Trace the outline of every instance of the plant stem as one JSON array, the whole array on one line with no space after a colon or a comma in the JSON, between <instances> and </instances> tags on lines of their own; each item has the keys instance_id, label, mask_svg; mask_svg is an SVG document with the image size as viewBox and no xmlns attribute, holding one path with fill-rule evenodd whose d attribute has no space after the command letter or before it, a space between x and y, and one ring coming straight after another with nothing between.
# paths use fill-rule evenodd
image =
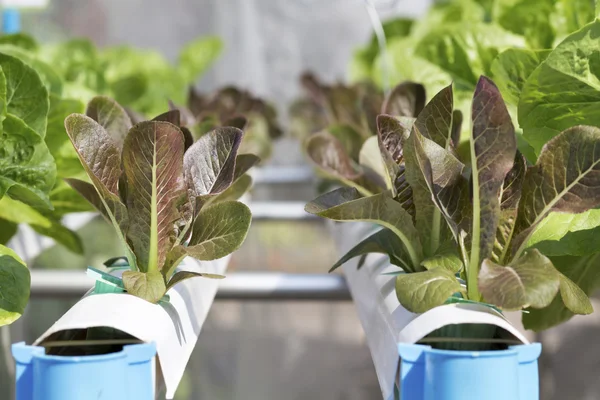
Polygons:
<instances>
[{"instance_id":1,"label":"plant stem","mask_svg":"<svg viewBox=\"0 0 600 400\"><path fill-rule=\"evenodd\" d=\"M150 218L151 219L150 226L150 239L147 272L158 272L158 222L157 187L158 183L157 178L156 142L155 140L154 145L152 171L151 207Z\"/></svg>"},{"instance_id":2,"label":"plant stem","mask_svg":"<svg viewBox=\"0 0 600 400\"><path fill-rule=\"evenodd\" d=\"M481 216L480 203L479 180L477 162L477 158L475 150L475 142L473 137L469 140L470 146L472 173L473 198L472 207L473 212L472 217L472 236L470 262L467 271L467 281L468 299L475 301L481 301L481 296L478 289L478 276L480 256L480 220Z\"/></svg>"},{"instance_id":3,"label":"plant stem","mask_svg":"<svg viewBox=\"0 0 600 400\"><path fill-rule=\"evenodd\" d=\"M349 185L357 189L359 193L360 193L365 197L369 197L374 195L375 194L362 186L354 183L350 181L346 181L351 183Z\"/></svg>"},{"instance_id":4,"label":"plant stem","mask_svg":"<svg viewBox=\"0 0 600 400\"><path fill-rule=\"evenodd\" d=\"M438 249L440 241L441 221L441 213L439 209L435 207L433 215L432 224L432 229L430 241L430 256L434 254L437 249Z\"/></svg>"}]
</instances>

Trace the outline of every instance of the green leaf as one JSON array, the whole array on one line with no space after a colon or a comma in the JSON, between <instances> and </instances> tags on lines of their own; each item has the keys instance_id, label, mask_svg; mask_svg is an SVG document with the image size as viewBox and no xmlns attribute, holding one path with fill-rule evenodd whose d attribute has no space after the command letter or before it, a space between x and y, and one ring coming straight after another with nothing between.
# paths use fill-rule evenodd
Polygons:
<instances>
[{"instance_id":1,"label":"green leaf","mask_svg":"<svg viewBox=\"0 0 600 400\"><path fill-rule=\"evenodd\" d=\"M600 226L600 209L592 209L578 214L559 212L550 212L547 217L542 220L536 227L528 241L526 246L531 247L541 242L547 241L551 241L555 242L560 240L571 232L588 231L596 227Z\"/></svg>"},{"instance_id":2,"label":"green leaf","mask_svg":"<svg viewBox=\"0 0 600 400\"><path fill-rule=\"evenodd\" d=\"M222 127L214 130L204 135L185 152L184 159L185 182L192 195L196 197L220 193L230 186L233 181L235 170L237 152L243 137L242 131L232 127Z\"/></svg>"},{"instance_id":3,"label":"green leaf","mask_svg":"<svg viewBox=\"0 0 600 400\"><path fill-rule=\"evenodd\" d=\"M251 213L248 207L240 202L232 201L226 201L203 208L198 215L192 227L192 234L189 243L185 250L187 254L199 260L207 261L221 258L233 252L239 248L245 239L250 227L251 219Z\"/></svg>"},{"instance_id":4,"label":"green leaf","mask_svg":"<svg viewBox=\"0 0 600 400\"><path fill-rule=\"evenodd\" d=\"M379 253L388 255L392 264L400 267L410 272L414 272L414 269L405 261L406 255L401 252L403 247L401 242L397 235L388 229L382 229L360 242L350 250L331 267L329 272L332 272L353 258L371 253Z\"/></svg>"},{"instance_id":5,"label":"green leaf","mask_svg":"<svg viewBox=\"0 0 600 400\"><path fill-rule=\"evenodd\" d=\"M251 168L255 166L260 162L260 158L253 154L238 154L235 161L235 168L233 178L233 183L245 175Z\"/></svg>"},{"instance_id":6,"label":"green leaf","mask_svg":"<svg viewBox=\"0 0 600 400\"><path fill-rule=\"evenodd\" d=\"M151 77L141 74L135 74L121 77L109 83L110 91L114 97L120 104L135 105L142 99L146 97L150 99L153 94L152 89Z\"/></svg>"},{"instance_id":7,"label":"green leaf","mask_svg":"<svg viewBox=\"0 0 600 400\"><path fill-rule=\"evenodd\" d=\"M0 245L8 243L17 232L18 228L18 224L2 219L0 219Z\"/></svg>"},{"instance_id":8,"label":"green leaf","mask_svg":"<svg viewBox=\"0 0 600 400\"><path fill-rule=\"evenodd\" d=\"M510 47L524 47L524 41L522 37L513 34L496 25L487 23L476 23L464 24L459 22L437 26L421 39L417 46L417 55L437 65L445 71L451 74L457 84L472 89L477 83L479 76L489 74L492 62L499 52Z\"/></svg>"},{"instance_id":9,"label":"green leaf","mask_svg":"<svg viewBox=\"0 0 600 400\"><path fill-rule=\"evenodd\" d=\"M240 198L252 187L253 181L250 175L244 174L236 180L234 182L231 186L219 194L211 198L207 201L207 205L226 201L237 200Z\"/></svg>"},{"instance_id":10,"label":"green leaf","mask_svg":"<svg viewBox=\"0 0 600 400\"><path fill-rule=\"evenodd\" d=\"M132 125L130 118L124 109L116 102L112 99L105 96L95 96L88 104L86 110L86 115L91 118L104 128L112 140L114 144L120 152L123 146L123 143L128 132Z\"/></svg>"},{"instance_id":11,"label":"green leaf","mask_svg":"<svg viewBox=\"0 0 600 400\"><path fill-rule=\"evenodd\" d=\"M48 92L37 72L22 61L17 58L4 54L0 53L0 66L6 79L6 108L7 112L22 120L28 126L40 136L44 138L46 131L47 118L49 106Z\"/></svg>"},{"instance_id":12,"label":"green leaf","mask_svg":"<svg viewBox=\"0 0 600 400\"><path fill-rule=\"evenodd\" d=\"M384 33L387 39L398 37L404 37L409 35L412 27L415 21L413 19L409 19L400 17L384 21L382 24ZM370 46L378 48L378 40L375 34L373 34L369 43Z\"/></svg>"},{"instance_id":13,"label":"green leaf","mask_svg":"<svg viewBox=\"0 0 600 400\"><path fill-rule=\"evenodd\" d=\"M206 273L195 272L189 271L180 271L175 273L169 281L166 287L167 291L179 283L185 280L196 277L202 277L210 279L223 279L226 277L218 274Z\"/></svg>"},{"instance_id":14,"label":"green leaf","mask_svg":"<svg viewBox=\"0 0 600 400\"><path fill-rule=\"evenodd\" d=\"M518 150L524 155L529 164L535 164L537 157L533 148L525 139L523 135L521 130L516 131L517 145Z\"/></svg>"},{"instance_id":15,"label":"green leaf","mask_svg":"<svg viewBox=\"0 0 600 400\"><path fill-rule=\"evenodd\" d=\"M62 79L54 69L48 64L36 58L32 53L28 52L21 48L6 44L3 45L0 37L0 53L15 57L19 59L32 68L38 73L48 92L55 95L60 96L63 90L63 83Z\"/></svg>"},{"instance_id":16,"label":"green leaf","mask_svg":"<svg viewBox=\"0 0 600 400\"><path fill-rule=\"evenodd\" d=\"M8 197L5 197L0 200L0 219L17 224L24 223L29 225L37 232L53 239L57 242L64 245L68 249L73 252L79 254L83 254L83 249L81 241L77 235L73 232L61 225L59 218L55 217L53 212L40 210L39 211L21 202L13 200Z\"/></svg>"},{"instance_id":17,"label":"green leaf","mask_svg":"<svg viewBox=\"0 0 600 400\"><path fill-rule=\"evenodd\" d=\"M445 25L460 22L464 25L469 25L474 22L484 21L487 17L486 13L489 9L489 4L485 4L489 0L461 0L457 1L442 1L434 3L425 16L416 21L411 31L411 35L423 36L424 32L428 32L431 28L440 25Z\"/></svg>"},{"instance_id":18,"label":"green leaf","mask_svg":"<svg viewBox=\"0 0 600 400\"><path fill-rule=\"evenodd\" d=\"M493 250L491 257L493 261L498 263L503 264L507 255L509 255L510 244L513 237L514 230L518 212L518 207L521 196L522 187L527 167L526 161L519 151L517 151L512 169L508 173L505 178L501 188L499 197L500 201L500 217L496 234Z\"/></svg>"},{"instance_id":19,"label":"green leaf","mask_svg":"<svg viewBox=\"0 0 600 400\"><path fill-rule=\"evenodd\" d=\"M562 256L566 255L583 256L597 253L600 245L600 227L594 227L596 228L585 230L579 230L574 232L570 232L557 241L543 241L535 244L534 247L541 251L543 253L548 256Z\"/></svg>"},{"instance_id":20,"label":"green leaf","mask_svg":"<svg viewBox=\"0 0 600 400\"><path fill-rule=\"evenodd\" d=\"M560 288L561 296L556 296L550 305L542 309L529 309L528 312L523 314L523 323L525 328L540 331L559 324L568 320L575 314L565 306L565 302L569 303L570 307L577 311L589 311L587 303L582 295L576 288L582 289L584 295L590 295L600 287L600 276L599 272L600 260L600 252L589 256L579 257L570 256L558 257L552 257L552 262L561 275L561 281ZM574 285L567 283L563 276L569 279ZM569 293L572 288L573 292ZM567 300L563 300L566 296Z\"/></svg>"},{"instance_id":21,"label":"green leaf","mask_svg":"<svg viewBox=\"0 0 600 400\"><path fill-rule=\"evenodd\" d=\"M488 259L483 261L479 275L479 289L485 301L507 310L519 310L525 307L544 308L550 304L558 292L560 283L559 274L553 265L552 261L535 249L531 249L525 252L519 259L507 266L499 265Z\"/></svg>"},{"instance_id":22,"label":"green leaf","mask_svg":"<svg viewBox=\"0 0 600 400\"><path fill-rule=\"evenodd\" d=\"M0 201L0 218L17 224L21 223L37 225L41 227L49 228L52 224L50 220L35 209L21 202L12 199L8 197L3 197Z\"/></svg>"},{"instance_id":23,"label":"green leaf","mask_svg":"<svg viewBox=\"0 0 600 400\"><path fill-rule=\"evenodd\" d=\"M572 34L559 44L546 59L529 77L522 90L518 108L519 124L523 130L525 138L539 155L544 144L564 130L580 124L596 126L600 126L600 114L599 110L600 92L596 76L600 75L600 65L596 61L600 39L600 21L595 21Z\"/></svg>"},{"instance_id":24,"label":"green leaf","mask_svg":"<svg viewBox=\"0 0 600 400\"><path fill-rule=\"evenodd\" d=\"M48 121L45 141L50 152L56 161L57 167L58 178L72 177L80 173L82 169L78 158L77 153L73 147L65 130L65 120L70 114L77 113L83 113L86 107L81 101L72 99L64 99L52 94L50 96L50 107L48 115Z\"/></svg>"},{"instance_id":25,"label":"green leaf","mask_svg":"<svg viewBox=\"0 0 600 400\"><path fill-rule=\"evenodd\" d=\"M50 194L50 200L54 208L52 213L57 219L69 213L93 211L93 207L74 190L63 180L61 180L56 183Z\"/></svg>"},{"instance_id":26,"label":"green leaf","mask_svg":"<svg viewBox=\"0 0 600 400\"><path fill-rule=\"evenodd\" d=\"M449 271L453 273L459 273L463 268L463 262L454 244L446 242L439 247L434 255L422 261L420 264L428 270L432 270L436 268L441 268Z\"/></svg>"},{"instance_id":27,"label":"green leaf","mask_svg":"<svg viewBox=\"0 0 600 400\"><path fill-rule=\"evenodd\" d=\"M151 272L125 271L122 276L125 288L129 294L139 297L151 303L156 303L163 297L166 292L166 286L163 276L157 271Z\"/></svg>"},{"instance_id":28,"label":"green leaf","mask_svg":"<svg viewBox=\"0 0 600 400\"><path fill-rule=\"evenodd\" d=\"M341 188L321 196L306 205L305 210L312 214L338 221L362 221L375 223L391 230L400 238L411 261L413 268L418 269L423 256L423 252L418 233L412 222L412 218L408 212L404 210L400 204L392 199L386 192L364 198L360 198L357 190L353 188Z\"/></svg>"},{"instance_id":29,"label":"green leaf","mask_svg":"<svg viewBox=\"0 0 600 400\"><path fill-rule=\"evenodd\" d=\"M418 116L414 124L414 129L418 130L420 134L436 143L440 146L446 149L450 149L451 137L453 130L453 94L452 85L449 85L436 94Z\"/></svg>"},{"instance_id":30,"label":"green leaf","mask_svg":"<svg viewBox=\"0 0 600 400\"><path fill-rule=\"evenodd\" d=\"M470 140L473 193L472 236L470 261L468 273L469 297L477 301L476 286L479 266L483 260L491 256L494 244L500 216L500 202L498 195L507 174L512 168L516 154L516 140L513 126L508 112L497 88L493 82L485 77L481 77L477 85L472 104L472 117L473 123L472 136Z\"/></svg>"},{"instance_id":31,"label":"green leaf","mask_svg":"<svg viewBox=\"0 0 600 400\"><path fill-rule=\"evenodd\" d=\"M560 16L559 18L560 24L557 28L560 34L567 34L577 30L586 24L593 21L595 17L595 5L593 0L579 0L575 1L569 0L556 0L556 6L557 12Z\"/></svg>"},{"instance_id":32,"label":"green leaf","mask_svg":"<svg viewBox=\"0 0 600 400\"><path fill-rule=\"evenodd\" d=\"M0 326L10 324L20 317L23 313L29 299L30 291L30 274L24 262L11 250L6 247L0 245L0 281L2 284L0 287Z\"/></svg>"},{"instance_id":33,"label":"green leaf","mask_svg":"<svg viewBox=\"0 0 600 400\"><path fill-rule=\"evenodd\" d=\"M9 113L3 123L0 144L0 199L7 193L13 198L34 206L44 208L52 207L49 202L48 194L53 187L56 175L56 166L43 139L21 120Z\"/></svg>"},{"instance_id":34,"label":"green leaf","mask_svg":"<svg viewBox=\"0 0 600 400\"><path fill-rule=\"evenodd\" d=\"M153 273L159 272L165 262L167 253L173 245L172 241L175 234L175 222L179 216L177 208L184 194L183 170L184 162L184 138L179 128L167 122L147 121L136 125L131 129L124 142L122 162L128 184L127 197L127 207L129 214L129 228L127 237L131 240L138 263L139 271Z\"/></svg>"},{"instance_id":35,"label":"green leaf","mask_svg":"<svg viewBox=\"0 0 600 400\"><path fill-rule=\"evenodd\" d=\"M105 90L104 79L105 67L99 62L94 45L89 40L81 39L65 41L55 45L43 45L38 53L39 57L54 69L65 81L64 90L67 97L81 98L85 102L94 95L84 97L74 96L75 92L91 94L100 92Z\"/></svg>"},{"instance_id":36,"label":"green leaf","mask_svg":"<svg viewBox=\"0 0 600 400\"><path fill-rule=\"evenodd\" d=\"M446 300L455 293L464 291L464 290L452 272L442 268L437 268L430 270L406 274L398 275L396 279L396 294L401 305L409 311L415 313L423 313L433 308L444 304Z\"/></svg>"},{"instance_id":37,"label":"green leaf","mask_svg":"<svg viewBox=\"0 0 600 400\"><path fill-rule=\"evenodd\" d=\"M413 194L416 210L416 225L421 237L422 242L429 243L427 255L432 255L448 235L441 221L443 215L456 242L461 244L462 232L470 232L471 207L470 188L469 182L463 175L465 166L449 151L421 135L418 129L414 129L406 144L405 153L407 168L407 179L413 190Z\"/></svg>"},{"instance_id":38,"label":"green leaf","mask_svg":"<svg viewBox=\"0 0 600 400\"><path fill-rule=\"evenodd\" d=\"M392 89L386 98L381 109L381 114L387 114L395 116L414 117L418 116L425 106L426 98L426 94L425 87L419 83L409 82L403 82Z\"/></svg>"},{"instance_id":39,"label":"green leaf","mask_svg":"<svg viewBox=\"0 0 600 400\"><path fill-rule=\"evenodd\" d=\"M497 84L506 102L512 105L518 105L522 90L525 85L528 78L533 72L548 56L552 50L509 49L507 50L499 54L492 64L491 69L492 77Z\"/></svg>"},{"instance_id":40,"label":"green leaf","mask_svg":"<svg viewBox=\"0 0 600 400\"><path fill-rule=\"evenodd\" d=\"M416 55L418 48L418 38L412 35L410 37L391 40L388 42L387 51L390 61L390 82L400 82L408 79L415 82L418 82L424 85L427 93L437 93L443 88L447 86L453 79L449 73L433 63L433 61ZM380 86L382 86L382 74L380 73L382 64L388 60L378 55L375 61L373 70L374 74L371 78Z\"/></svg>"},{"instance_id":41,"label":"green leaf","mask_svg":"<svg viewBox=\"0 0 600 400\"><path fill-rule=\"evenodd\" d=\"M223 47L223 43L221 39L217 37L203 37L189 43L184 47L179 56L179 61L178 70L187 83L192 83L207 70L210 65L215 61L222 51Z\"/></svg>"},{"instance_id":42,"label":"green leaf","mask_svg":"<svg viewBox=\"0 0 600 400\"><path fill-rule=\"evenodd\" d=\"M552 48L555 37L555 31L551 20L550 16L554 10L556 0L538 0L534 2L527 0L520 0L518 1L497 1L498 6L495 11L496 16L495 20L504 28L525 38L530 48Z\"/></svg>"},{"instance_id":43,"label":"green leaf","mask_svg":"<svg viewBox=\"0 0 600 400\"><path fill-rule=\"evenodd\" d=\"M590 314L593 312L593 308L589 298L584 291L571 280L562 274L559 274L560 282L560 290L561 298L566 307L572 312L576 314Z\"/></svg>"},{"instance_id":44,"label":"green leaf","mask_svg":"<svg viewBox=\"0 0 600 400\"><path fill-rule=\"evenodd\" d=\"M563 132L548 142L539 157L536 165L527 171L523 185L522 196L519 205L519 212L515 230L515 238L513 242L513 257L518 258L529 242L529 237L540 222L552 211L575 213L583 212L600 205L600 186L598 181L600 166L600 151L596 151L600 143L600 129L592 127L577 126Z\"/></svg>"},{"instance_id":45,"label":"green leaf","mask_svg":"<svg viewBox=\"0 0 600 400\"><path fill-rule=\"evenodd\" d=\"M26 34L20 33L15 33L13 34L8 34L0 36L0 44L5 45L12 45L25 50L34 51L38 50L38 45L34 38Z\"/></svg>"}]
</instances>

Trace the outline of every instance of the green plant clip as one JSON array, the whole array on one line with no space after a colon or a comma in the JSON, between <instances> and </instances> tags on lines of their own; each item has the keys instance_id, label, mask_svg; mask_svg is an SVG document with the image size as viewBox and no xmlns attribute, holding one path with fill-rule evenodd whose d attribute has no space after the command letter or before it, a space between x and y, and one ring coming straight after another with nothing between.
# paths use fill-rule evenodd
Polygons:
<instances>
[{"instance_id":1,"label":"green plant clip","mask_svg":"<svg viewBox=\"0 0 600 400\"><path fill-rule=\"evenodd\" d=\"M87 275L95 279L96 281L92 294L122 293L126 293L122 279L111 274L113 272L119 270L128 270L130 269L128 265L120 265L109 269L109 272L102 271L90 266L87 269ZM170 296L166 293L159 301L159 303L170 303Z\"/></svg>"}]
</instances>

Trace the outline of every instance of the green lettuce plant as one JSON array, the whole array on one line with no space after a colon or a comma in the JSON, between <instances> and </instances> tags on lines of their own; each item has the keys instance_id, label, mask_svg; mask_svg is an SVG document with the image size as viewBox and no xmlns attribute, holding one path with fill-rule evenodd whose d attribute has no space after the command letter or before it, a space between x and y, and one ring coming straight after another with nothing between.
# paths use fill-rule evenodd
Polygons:
<instances>
[{"instance_id":1,"label":"green lettuce plant","mask_svg":"<svg viewBox=\"0 0 600 400\"><path fill-rule=\"evenodd\" d=\"M332 269L351 258L373 252L388 254L392 264L400 267L396 280L396 293L401 304L410 311L420 313L445 303L452 296L492 304L504 310L545 309L559 301L570 313L587 314L592 312L592 306L585 292L562 271L563 260L554 261L542 248L532 245L532 236L543 234L550 213L572 216L600 206L599 178L600 173L600 129L589 126L573 126L561 132L545 144L535 165L530 165L517 149L517 141L509 113L495 84L483 76L477 83L471 106L472 129L469 138L468 166L458 158L453 133L456 128L452 85L438 93L414 120L400 119L387 115L378 116L378 141L388 178L388 190L375 195L363 196L354 188L341 188L321 196L306 206L307 212L338 221L367 221L385 227L351 249ZM560 322L561 316L552 314L548 324ZM537 330L541 326L529 325Z\"/></svg>"},{"instance_id":2,"label":"green lettuce plant","mask_svg":"<svg viewBox=\"0 0 600 400\"><path fill-rule=\"evenodd\" d=\"M596 36L600 30L600 23L596 20L568 36L551 50L538 50L510 49L498 55L493 65L494 76L500 80L499 88L515 109L526 146L520 146L530 161L535 162L547 141L552 139L569 126L580 124L599 126L595 105L600 100L600 93L593 78L597 72L595 60L597 47L600 43ZM550 257L558 269L581 287L590 296L600 287L600 275L597 271L600 238L597 233L600 222L598 208L576 215L552 212L532 236L529 244L538 248ZM574 314L562 302L555 300L546 309L534 310L523 316L525 325L537 329L543 329L566 320Z\"/></svg>"},{"instance_id":3,"label":"green lettuce plant","mask_svg":"<svg viewBox=\"0 0 600 400\"><path fill-rule=\"evenodd\" d=\"M222 51L222 41L215 37L203 37L187 43L181 51L176 63L170 63L159 52L122 46L99 49L90 41L85 39L75 39L55 44L40 46L36 54L38 58L53 66L65 83L65 91L69 97L76 98L86 102L96 95L106 95L116 99L122 105L144 115L155 115L163 111L169 100L179 104L184 102L188 86L194 84L199 77L211 66Z\"/></svg>"},{"instance_id":4,"label":"green lettuce plant","mask_svg":"<svg viewBox=\"0 0 600 400\"><path fill-rule=\"evenodd\" d=\"M28 302L30 294L30 274L28 269L24 262L10 249L0 244L0 326L11 324L22 315Z\"/></svg>"},{"instance_id":5,"label":"green lettuce plant","mask_svg":"<svg viewBox=\"0 0 600 400\"><path fill-rule=\"evenodd\" d=\"M50 237L75 253L81 253L83 248L79 237L61 224L61 218L67 213L79 211L88 211L89 207L63 182L62 178L76 174L82 170L77 159L74 164L63 146L68 139L64 131L63 119L72 112L83 112L84 104L79 101L63 97L63 82L56 72L49 65L34 57L33 53L37 48L37 44L26 35L4 35L0 41L0 52L3 56L8 85L14 86L14 98L26 98L25 103L29 102L31 109L35 111L23 123L37 133L37 136L25 135L13 128L13 132L36 147L39 161L37 173L44 176L40 181L46 184L38 193L43 192L43 202L20 201L9 196L1 197L0 204L0 243L7 243L17 231L17 225L21 223L27 224L39 233ZM17 116L16 112L11 112L10 120ZM10 168L20 170L18 163ZM27 81L27 85L18 84L22 80Z\"/></svg>"},{"instance_id":6,"label":"green lettuce plant","mask_svg":"<svg viewBox=\"0 0 600 400\"><path fill-rule=\"evenodd\" d=\"M302 126L304 130L296 133L303 141L304 151L321 176L331 181L337 181L347 186L354 187L362 193L368 195L379 192L385 188L384 175L378 155L376 116L380 113L390 113L400 117L413 118L424 108L426 95L424 87L417 83L405 82L398 85L386 96L370 85L359 85L347 86L339 84L329 86L321 83L312 74L305 74L301 79L312 101L296 103L294 107L296 126ZM316 122L320 124L310 126Z\"/></svg>"},{"instance_id":7,"label":"green lettuce plant","mask_svg":"<svg viewBox=\"0 0 600 400\"><path fill-rule=\"evenodd\" d=\"M247 206L235 201L219 199L256 161L256 157L237 154L243 135L241 130L231 127L218 128L205 134L193 143L189 139L189 132L180 129L179 112L173 111L159 116L153 120L132 124L125 110L116 102L106 97L95 97L88 105L86 114L73 114L65 119L66 131L92 184L76 179L67 179L68 184L100 211L113 226L122 243L125 255L131 270L123 273L123 282L127 292L154 303L160 300L168 289L182 280L197 276L220 278L216 275L175 270L186 255L201 260L211 260L223 257L237 249L245 238L250 225L251 215Z\"/></svg>"},{"instance_id":8,"label":"green lettuce plant","mask_svg":"<svg viewBox=\"0 0 600 400\"><path fill-rule=\"evenodd\" d=\"M0 230L2 243L6 243L15 234L18 223L27 223L37 230L49 229L57 222L46 216L52 209L50 198L56 175L56 165L44 140L46 136L49 104L48 92L36 70L29 66L19 59L0 51ZM0 325L6 325L17 319L23 312L28 300L30 291L30 274L24 263L12 250L0 245Z\"/></svg>"},{"instance_id":9,"label":"green lettuce plant","mask_svg":"<svg viewBox=\"0 0 600 400\"><path fill-rule=\"evenodd\" d=\"M390 69L392 83L408 79L424 83L429 91L436 93L448 80L448 76L454 80L458 91L472 91L479 75L491 73L491 64L498 53L509 47L514 47L538 50L552 48L567 36L595 18L595 0L492 0L488 1L468 0L443 0L435 3L424 16L415 21L402 18L386 21L384 25L389 55L393 65ZM356 50L349 68L354 81L370 80L381 83L381 65L384 61L380 53L376 39L372 38L368 45Z\"/></svg>"}]
</instances>

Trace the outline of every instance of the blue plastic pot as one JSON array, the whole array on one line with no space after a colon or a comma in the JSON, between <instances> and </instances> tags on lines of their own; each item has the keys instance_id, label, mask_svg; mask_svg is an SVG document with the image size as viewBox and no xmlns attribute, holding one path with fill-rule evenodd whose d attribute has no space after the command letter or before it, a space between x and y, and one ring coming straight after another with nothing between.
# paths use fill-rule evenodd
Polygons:
<instances>
[{"instance_id":1,"label":"blue plastic pot","mask_svg":"<svg viewBox=\"0 0 600 400\"><path fill-rule=\"evenodd\" d=\"M506 350L490 351L465 351L437 350L425 345L417 345L399 344L398 348L401 359L399 392L401 400L533 400L539 399L538 357L541 353L541 344L536 344L513 346Z\"/></svg>"},{"instance_id":2,"label":"blue plastic pot","mask_svg":"<svg viewBox=\"0 0 600 400\"><path fill-rule=\"evenodd\" d=\"M93 356L64 356L46 355L44 347L28 346L23 342L12 345L12 354L16 361L16 400L154 400L153 361L156 351L155 343L147 343L124 346L122 351L108 354Z\"/></svg>"}]
</instances>

